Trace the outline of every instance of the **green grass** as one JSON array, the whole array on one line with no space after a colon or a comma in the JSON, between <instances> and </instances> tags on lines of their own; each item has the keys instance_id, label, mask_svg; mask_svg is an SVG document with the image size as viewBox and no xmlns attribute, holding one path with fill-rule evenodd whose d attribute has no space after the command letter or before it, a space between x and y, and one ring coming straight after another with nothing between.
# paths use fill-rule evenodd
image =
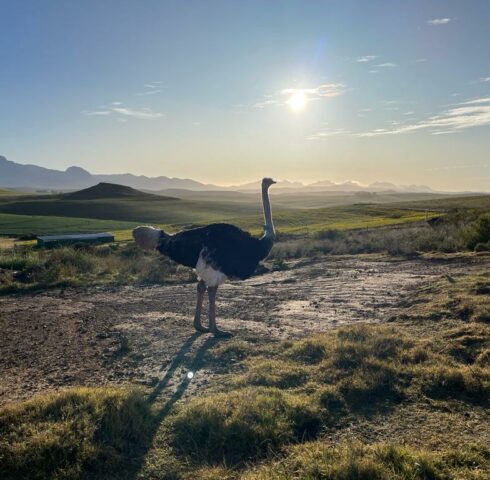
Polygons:
<instances>
[{"instance_id":1,"label":"green grass","mask_svg":"<svg viewBox=\"0 0 490 480\"><path fill-rule=\"evenodd\" d=\"M20 196L27 195L23 192L18 191L11 189L4 189L0 188L0 197L7 197Z\"/></svg>"},{"instance_id":2,"label":"green grass","mask_svg":"<svg viewBox=\"0 0 490 480\"><path fill-rule=\"evenodd\" d=\"M238 207L232 204L224 204L217 202L197 202L156 196L111 198L87 200L73 200L67 199L62 196L43 196L38 198L27 197L3 202L0 197L0 212L21 215L32 215L87 218L136 222L145 222L161 224L188 224L200 222L212 222L222 220L238 214L249 214L257 211L256 207L245 204Z\"/></svg>"},{"instance_id":3,"label":"green grass","mask_svg":"<svg viewBox=\"0 0 490 480\"><path fill-rule=\"evenodd\" d=\"M314 479L335 480L380 480L475 479L484 479L489 466L488 451L482 447L471 448L465 447L458 450L451 450L438 455L401 446L379 443L369 445L358 442L341 442L335 445L318 441L289 448L287 456L271 465L264 465L241 476L243 480L310 480ZM219 479L219 471L214 471L214 478ZM226 471L222 471L220 475L226 475Z\"/></svg>"},{"instance_id":4,"label":"green grass","mask_svg":"<svg viewBox=\"0 0 490 480\"><path fill-rule=\"evenodd\" d=\"M277 342L247 336L219 343L205 355L202 372L217 367L226 371L213 380L206 394L178 403L162 423L158 405L151 407L135 392L107 388L70 390L0 409L0 478L24 478L32 471L30 478L96 478L155 479L304 480L321 479L342 480L487 479L490 472L490 449L485 441L490 435L488 415L490 388L490 323L479 314L490 307L490 275L485 274L442 279L412 298L403 315L386 325L366 324L341 328L300 340ZM447 309L447 302L457 296L460 307L475 313L462 319L458 309Z\"/></svg>"},{"instance_id":5,"label":"green grass","mask_svg":"<svg viewBox=\"0 0 490 480\"><path fill-rule=\"evenodd\" d=\"M169 231L174 231L189 225L197 226L215 222L225 222L234 224L256 235L262 234L263 218L261 212L251 216L247 210L241 216L237 216L237 211L230 206L224 207L201 204L197 206L193 204L166 201L164 206L141 202L136 213L135 202L124 202L118 201L111 205L105 202L100 204L83 202L83 209L73 208L64 204L57 212L68 216L13 214L0 213L0 235L14 235L70 233L122 230L130 229L141 223L150 223L156 225L162 225ZM348 229L372 228L424 221L426 217L425 212L380 206L368 205L355 205L355 206L300 210L282 211L274 212L274 221L278 232L286 234L307 234L329 229L343 230ZM76 218L75 213L88 216L86 218ZM45 209L35 209L41 212L47 213ZM95 217L108 217L105 221ZM105 213L99 214L97 209L101 209ZM127 221L121 219L133 219Z\"/></svg>"},{"instance_id":6,"label":"green grass","mask_svg":"<svg viewBox=\"0 0 490 480\"><path fill-rule=\"evenodd\" d=\"M113 479L124 478L139 465L139 458L150 439L152 420L150 409L139 392L107 387L98 389L75 388L59 393L38 397L30 401L0 409L0 479L5 480L16 480L24 478L32 480L67 480L84 478L97 479Z\"/></svg>"},{"instance_id":7,"label":"green grass","mask_svg":"<svg viewBox=\"0 0 490 480\"><path fill-rule=\"evenodd\" d=\"M423 221L434 216L432 212L419 211L379 205L365 205L360 204L356 205L313 209L295 210L274 212L274 223L278 232L288 234L310 234L327 230L340 230L359 229L383 227ZM261 216L248 216L246 217L237 217L230 219L231 223L235 224L246 230L256 233L261 230L256 226L261 224Z\"/></svg>"},{"instance_id":8,"label":"green grass","mask_svg":"<svg viewBox=\"0 0 490 480\"><path fill-rule=\"evenodd\" d=\"M457 196L438 198L434 198L427 200L405 200L401 202L397 205L404 208L429 209L439 211L447 211L453 209L477 209L490 210L490 195L486 194L487 195L471 195Z\"/></svg>"},{"instance_id":9,"label":"green grass","mask_svg":"<svg viewBox=\"0 0 490 480\"><path fill-rule=\"evenodd\" d=\"M46 216L17 215L0 213L0 235L7 235L16 236L66 233L97 232L120 230L133 228L137 223L124 221L100 220L85 218Z\"/></svg>"}]
</instances>

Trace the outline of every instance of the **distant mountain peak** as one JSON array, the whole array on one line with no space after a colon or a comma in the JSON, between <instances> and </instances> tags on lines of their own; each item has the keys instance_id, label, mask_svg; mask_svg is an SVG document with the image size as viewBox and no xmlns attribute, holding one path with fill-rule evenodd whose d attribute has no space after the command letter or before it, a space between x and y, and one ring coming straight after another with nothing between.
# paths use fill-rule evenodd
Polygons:
<instances>
[{"instance_id":1,"label":"distant mountain peak","mask_svg":"<svg viewBox=\"0 0 490 480\"><path fill-rule=\"evenodd\" d=\"M67 190L82 189L93 186L99 183L131 187L138 190L157 191L176 189L196 191L232 191L253 192L260 191L260 180L240 185L226 187L203 183L190 179L172 178L164 176L154 177L130 174L92 174L79 166L70 166L64 171L45 168L37 165L18 164L0 155L0 187L36 190ZM435 191L424 185L398 185L388 182L375 182L367 186L353 180L347 180L343 182L335 182L328 180L317 181L311 184L307 185L297 181L290 181L285 179L279 181L273 189L277 192L302 192L306 191L345 192L383 192L392 191L402 193L431 193ZM106 194L110 190L107 186L102 193ZM124 195L129 195L128 191Z\"/></svg>"},{"instance_id":2,"label":"distant mountain peak","mask_svg":"<svg viewBox=\"0 0 490 480\"><path fill-rule=\"evenodd\" d=\"M91 174L86 170L81 167L75 166L69 166L65 171L65 173L79 173L89 175Z\"/></svg>"}]
</instances>

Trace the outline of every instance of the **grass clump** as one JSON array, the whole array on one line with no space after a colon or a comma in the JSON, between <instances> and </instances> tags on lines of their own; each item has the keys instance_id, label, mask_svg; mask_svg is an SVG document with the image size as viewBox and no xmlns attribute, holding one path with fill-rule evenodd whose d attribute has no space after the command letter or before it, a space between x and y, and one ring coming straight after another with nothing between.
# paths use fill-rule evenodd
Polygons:
<instances>
[{"instance_id":1,"label":"grass clump","mask_svg":"<svg viewBox=\"0 0 490 480\"><path fill-rule=\"evenodd\" d=\"M294 342L287 352L287 355L297 361L307 364L316 364L323 360L326 357L327 353L325 344L319 338L313 338L295 342Z\"/></svg>"},{"instance_id":2,"label":"grass clump","mask_svg":"<svg viewBox=\"0 0 490 480\"><path fill-rule=\"evenodd\" d=\"M295 388L305 384L309 377L309 373L308 369L293 362L289 362L282 359L266 359L258 358L244 375L240 376L235 382L239 384L260 386L277 387L282 389Z\"/></svg>"},{"instance_id":3,"label":"grass clump","mask_svg":"<svg viewBox=\"0 0 490 480\"><path fill-rule=\"evenodd\" d=\"M134 391L112 388L74 388L60 393L43 396L17 405L4 407L0 411L0 478L6 480L24 478L34 479L125 478L127 471L135 468L150 438L152 416L141 394Z\"/></svg>"},{"instance_id":4,"label":"grass clump","mask_svg":"<svg viewBox=\"0 0 490 480\"><path fill-rule=\"evenodd\" d=\"M415 320L436 321L445 320L473 324L478 323L483 325L490 324L490 293L490 276L487 272L482 274L468 275L456 277L443 277L421 290L413 303L406 308L404 314L405 318ZM452 344L453 340L446 335L445 339L447 344Z\"/></svg>"},{"instance_id":5,"label":"grass clump","mask_svg":"<svg viewBox=\"0 0 490 480\"><path fill-rule=\"evenodd\" d=\"M483 479L486 471L490 466L490 460L485 449L464 449L443 454L428 454L404 447L381 443L367 445L360 442L349 443L343 442L338 445L317 441L295 446L289 449L285 458L275 462L252 468L241 477L242 480L309 480L314 479L337 480L439 480L455 478L476 479Z\"/></svg>"},{"instance_id":6,"label":"grass clump","mask_svg":"<svg viewBox=\"0 0 490 480\"><path fill-rule=\"evenodd\" d=\"M423 377L422 390L429 396L436 398L464 398L470 401L481 401L486 402L490 393L490 377L487 372L477 370L462 366L458 367L438 366L430 368L426 368L423 373Z\"/></svg>"},{"instance_id":7,"label":"grass clump","mask_svg":"<svg viewBox=\"0 0 490 480\"><path fill-rule=\"evenodd\" d=\"M194 400L180 410L172 420L171 431L174 446L180 453L190 457L194 461L202 463L236 465L246 461L259 458L276 449L295 440L316 435L319 428L319 414L316 408L300 396L288 394L278 389L268 388L247 388L229 394L223 393L204 398Z\"/></svg>"}]
</instances>

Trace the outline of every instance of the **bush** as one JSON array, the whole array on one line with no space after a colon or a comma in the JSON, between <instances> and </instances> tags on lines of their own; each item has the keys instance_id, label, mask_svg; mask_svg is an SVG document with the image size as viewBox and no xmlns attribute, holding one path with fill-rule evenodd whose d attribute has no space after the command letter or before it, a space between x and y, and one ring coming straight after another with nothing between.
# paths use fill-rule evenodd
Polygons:
<instances>
[{"instance_id":1,"label":"bush","mask_svg":"<svg viewBox=\"0 0 490 480\"><path fill-rule=\"evenodd\" d=\"M474 248L474 251L478 253L479 252L485 252L490 251L490 242L482 243L480 242L476 244Z\"/></svg>"},{"instance_id":2,"label":"bush","mask_svg":"<svg viewBox=\"0 0 490 480\"><path fill-rule=\"evenodd\" d=\"M482 244L483 248L486 243L490 241L490 216L484 215L478 218L466 231L467 245L469 249L475 249L478 244Z\"/></svg>"}]
</instances>

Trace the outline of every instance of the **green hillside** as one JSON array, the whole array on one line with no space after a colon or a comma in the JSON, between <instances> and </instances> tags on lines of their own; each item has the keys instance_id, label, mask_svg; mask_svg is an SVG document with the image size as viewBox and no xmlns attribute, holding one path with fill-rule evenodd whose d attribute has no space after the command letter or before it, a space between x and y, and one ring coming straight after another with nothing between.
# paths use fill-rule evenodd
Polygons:
<instances>
[{"instance_id":1,"label":"green hillside","mask_svg":"<svg viewBox=\"0 0 490 480\"><path fill-rule=\"evenodd\" d=\"M20 215L4 214L0 213L0 235L8 235L17 236L46 234L92 232L94 233L99 232L130 229L137 225L137 223L129 222L105 220L100 220L85 218L59 217L53 216L42 216Z\"/></svg>"},{"instance_id":2,"label":"green hillside","mask_svg":"<svg viewBox=\"0 0 490 480\"><path fill-rule=\"evenodd\" d=\"M399 202L398 207L417 208L446 211L450 209L458 208L459 209L490 209L490 195L469 195L465 196L455 196L430 200L408 201Z\"/></svg>"}]
</instances>

